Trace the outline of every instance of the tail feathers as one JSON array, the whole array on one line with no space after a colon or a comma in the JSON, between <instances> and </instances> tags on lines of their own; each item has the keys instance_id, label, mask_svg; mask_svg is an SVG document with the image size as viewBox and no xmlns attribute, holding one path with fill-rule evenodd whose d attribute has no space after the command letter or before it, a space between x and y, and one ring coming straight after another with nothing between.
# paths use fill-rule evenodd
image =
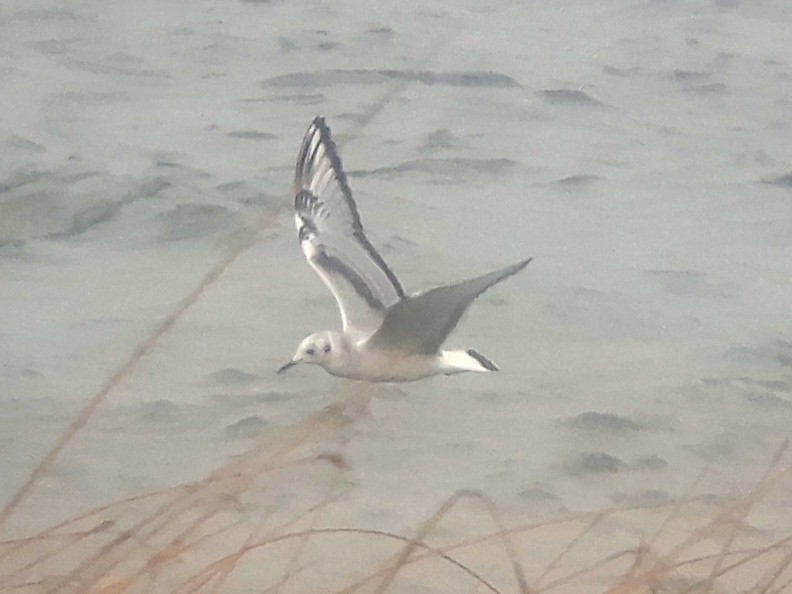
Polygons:
<instances>
[{"instance_id":1,"label":"tail feathers","mask_svg":"<svg viewBox=\"0 0 792 594\"><path fill-rule=\"evenodd\" d=\"M442 372L447 375L464 372L485 372L498 371L499 369L496 364L486 357L471 348L467 350L442 351L442 357L441 362Z\"/></svg>"},{"instance_id":2,"label":"tail feathers","mask_svg":"<svg viewBox=\"0 0 792 594\"><path fill-rule=\"evenodd\" d=\"M499 371L498 366L492 361L483 355L479 353L473 349L468 349L466 352L488 371Z\"/></svg>"}]
</instances>

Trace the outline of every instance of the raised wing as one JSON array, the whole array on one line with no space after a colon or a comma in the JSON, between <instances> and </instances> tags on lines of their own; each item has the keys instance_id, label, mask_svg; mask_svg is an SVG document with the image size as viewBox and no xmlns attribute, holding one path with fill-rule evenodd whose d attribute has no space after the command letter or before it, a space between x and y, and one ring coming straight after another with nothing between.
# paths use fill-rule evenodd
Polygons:
<instances>
[{"instance_id":1,"label":"raised wing","mask_svg":"<svg viewBox=\"0 0 792 594\"><path fill-rule=\"evenodd\" d=\"M294 181L295 203L295 220L301 247L308 261L335 296L341 314L344 331L371 334L379 327L388 309L406 296L398 279L372 245L364 233L360 216L329 129L322 117L316 117L306 132L298 157Z\"/></svg>"},{"instance_id":2,"label":"raised wing","mask_svg":"<svg viewBox=\"0 0 792 594\"><path fill-rule=\"evenodd\" d=\"M395 350L410 354L421 354L430 355L436 353L457 324L462 315L474 300L490 287L522 270L533 258L529 258L511 266L451 285L439 287L402 300L389 309L381 326L367 341L367 346L389 350Z\"/></svg>"}]
</instances>

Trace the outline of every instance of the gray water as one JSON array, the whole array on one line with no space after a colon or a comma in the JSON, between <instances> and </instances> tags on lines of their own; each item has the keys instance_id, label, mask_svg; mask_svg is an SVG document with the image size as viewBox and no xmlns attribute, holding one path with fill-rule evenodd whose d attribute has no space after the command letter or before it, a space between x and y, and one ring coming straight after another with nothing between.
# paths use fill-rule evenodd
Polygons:
<instances>
[{"instance_id":1,"label":"gray water","mask_svg":"<svg viewBox=\"0 0 792 594\"><path fill-rule=\"evenodd\" d=\"M345 482L355 486L339 507L337 522L410 533L457 489L482 489L513 519L683 496L706 467L694 492L723 496L747 491L792 426L792 129L792 6L782 1L467 2L464 6L400 4L398 8L338 2L42 2L4 2L0 11L0 502L9 500L92 395L261 218L273 220L108 398L12 516L6 530L21 536L112 500L203 476L257 439L321 409L349 388L344 382L307 367L280 378L273 373L307 332L339 325L332 297L301 258L291 219L290 183L299 140L315 114L325 114L336 138L370 237L409 290L421 290L534 256L529 269L479 299L447 344L476 348L499 364L501 373L437 378L392 389L376 387L369 412L347 437ZM792 524L788 506L780 499L749 520L767 534L787 534Z\"/></svg>"}]
</instances>

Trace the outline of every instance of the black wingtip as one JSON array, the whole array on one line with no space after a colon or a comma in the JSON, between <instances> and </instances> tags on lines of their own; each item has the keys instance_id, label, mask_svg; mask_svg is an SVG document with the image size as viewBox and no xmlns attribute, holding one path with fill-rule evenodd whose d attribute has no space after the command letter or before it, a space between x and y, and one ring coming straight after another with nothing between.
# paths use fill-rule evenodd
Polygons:
<instances>
[{"instance_id":1,"label":"black wingtip","mask_svg":"<svg viewBox=\"0 0 792 594\"><path fill-rule=\"evenodd\" d=\"M473 349L468 349L466 352L485 368L489 371L499 371L499 367L493 362L489 359Z\"/></svg>"},{"instance_id":2,"label":"black wingtip","mask_svg":"<svg viewBox=\"0 0 792 594\"><path fill-rule=\"evenodd\" d=\"M303 167L313 159L307 159L308 139L313 137L315 129L319 132L321 142L326 148L326 155L329 160L334 171L336 180L346 198L354 220L354 236L387 277L394 289L399 299L403 299L407 296L400 282L381 256L367 238L362 225L361 217L349 186L346 174L343 168L338 148L332 136L330 128L322 115L316 115L305 136L298 161L295 177L295 192L298 193L295 202L295 208L299 211L298 201L300 188L299 181L303 176Z\"/></svg>"},{"instance_id":3,"label":"black wingtip","mask_svg":"<svg viewBox=\"0 0 792 594\"><path fill-rule=\"evenodd\" d=\"M329 128L323 115L316 115L312 121L312 127L318 128L323 132L325 136L329 136L330 134Z\"/></svg>"}]
</instances>

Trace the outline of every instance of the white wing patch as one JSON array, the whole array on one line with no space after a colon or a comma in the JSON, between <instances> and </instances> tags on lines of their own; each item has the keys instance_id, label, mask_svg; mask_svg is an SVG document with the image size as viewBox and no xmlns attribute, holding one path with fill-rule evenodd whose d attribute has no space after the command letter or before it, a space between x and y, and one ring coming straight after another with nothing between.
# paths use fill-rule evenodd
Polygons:
<instances>
[{"instance_id":1,"label":"white wing patch","mask_svg":"<svg viewBox=\"0 0 792 594\"><path fill-rule=\"evenodd\" d=\"M335 296L342 318L343 330L371 334L378 329L388 308L406 297L398 279L366 237L359 214L328 127L322 117L316 117L308 129L299 152L295 176L295 221L301 246L308 262Z\"/></svg>"}]
</instances>

